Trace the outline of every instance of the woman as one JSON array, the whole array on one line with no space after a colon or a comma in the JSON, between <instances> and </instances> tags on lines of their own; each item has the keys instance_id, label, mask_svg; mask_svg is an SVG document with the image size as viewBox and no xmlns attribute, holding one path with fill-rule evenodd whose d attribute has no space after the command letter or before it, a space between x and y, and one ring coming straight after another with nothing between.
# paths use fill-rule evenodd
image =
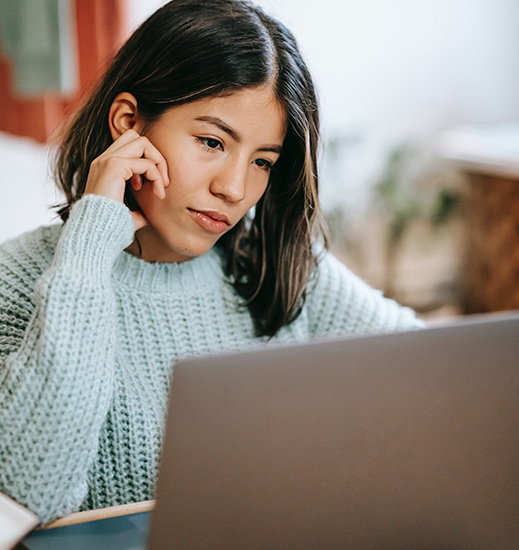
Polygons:
<instances>
[{"instance_id":1,"label":"woman","mask_svg":"<svg viewBox=\"0 0 519 550\"><path fill-rule=\"evenodd\" d=\"M59 212L64 224L44 227L5 244L0 251L0 489L37 513L44 523L75 510L96 508L153 498L172 364L181 357L279 342L302 341L315 336L406 329L420 325L412 312L380 296L327 253L318 199L317 154L319 127L317 102L312 80L290 31L256 7L240 0L175 0L154 13L124 45L96 89L72 121L58 151L55 179L67 197Z\"/></svg>"}]
</instances>

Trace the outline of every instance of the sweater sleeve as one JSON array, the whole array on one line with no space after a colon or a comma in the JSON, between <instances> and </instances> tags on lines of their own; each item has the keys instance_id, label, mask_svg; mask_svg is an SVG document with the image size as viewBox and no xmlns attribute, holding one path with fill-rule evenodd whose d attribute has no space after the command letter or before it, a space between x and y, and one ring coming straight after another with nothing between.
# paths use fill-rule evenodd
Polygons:
<instances>
[{"instance_id":1,"label":"sweater sleeve","mask_svg":"<svg viewBox=\"0 0 519 550\"><path fill-rule=\"evenodd\" d=\"M384 297L381 292L369 286L353 273L330 253L326 252L320 259L313 284L311 284L307 302L309 309L310 332L317 336L328 336L346 334L364 334L391 331L405 330L424 327L423 322L417 318L412 310Z\"/></svg>"},{"instance_id":2,"label":"sweater sleeve","mask_svg":"<svg viewBox=\"0 0 519 550\"><path fill-rule=\"evenodd\" d=\"M110 405L113 384L115 329L115 297L111 282L111 272L116 258L133 239L134 225L130 213L124 204L102 197L86 195L74 205L59 238L52 263L35 283L33 296L34 308L30 315L24 314L23 296L32 290L25 288L19 273L15 274L13 257L6 254L0 256L0 490L35 512L44 523L75 510L79 507L87 492L87 474L96 456L99 433Z\"/></svg>"}]
</instances>

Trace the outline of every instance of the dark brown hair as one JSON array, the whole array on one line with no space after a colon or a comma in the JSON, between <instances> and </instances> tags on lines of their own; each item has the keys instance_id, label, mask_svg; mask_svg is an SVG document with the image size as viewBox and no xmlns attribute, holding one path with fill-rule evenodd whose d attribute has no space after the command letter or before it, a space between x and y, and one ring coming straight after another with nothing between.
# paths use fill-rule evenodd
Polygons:
<instances>
[{"instance_id":1,"label":"dark brown hair","mask_svg":"<svg viewBox=\"0 0 519 550\"><path fill-rule=\"evenodd\" d=\"M120 92L130 92L137 100L140 115L149 123L155 122L169 107L236 90L271 84L286 114L287 130L281 155L273 169L266 192L255 207L253 215L248 216L217 242L226 260L226 272L238 294L242 296L253 318L258 335L271 336L298 316L304 303L307 288L317 262L316 248L326 247L326 237L318 200L317 154L319 135L318 103L312 79L292 34L286 27L249 2L240 0L173 0L158 10L139 27L122 47L96 88L72 120L58 150L55 172L57 183L65 193L66 203L57 211L65 222L71 205L83 196L91 162L105 151L112 142L108 124L109 108Z\"/></svg>"}]
</instances>

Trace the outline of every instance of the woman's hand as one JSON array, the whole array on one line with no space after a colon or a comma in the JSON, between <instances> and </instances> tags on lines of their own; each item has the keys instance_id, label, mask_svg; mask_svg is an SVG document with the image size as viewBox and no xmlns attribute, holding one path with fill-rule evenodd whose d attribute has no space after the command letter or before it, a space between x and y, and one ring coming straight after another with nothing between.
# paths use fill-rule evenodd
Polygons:
<instances>
[{"instance_id":1,"label":"woman's hand","mask_svg":"<svg viewBox=\"0 0 519 550\"><path fill-rule=\"evenodd\" d=\"M85 194L93 194L107 197L124 203L126 181L130 180L132 187L137 191L141 189L145 178L145 184L151 185L157 198L161 199L165 198L165 189L170 183L165 159L146 137L139 135L136 131L129 129L123 134L103 153L92 162L90 168L85 190ZM149 223L141 212L131 212L137 231Z\"/></svg>"}]
</instances>

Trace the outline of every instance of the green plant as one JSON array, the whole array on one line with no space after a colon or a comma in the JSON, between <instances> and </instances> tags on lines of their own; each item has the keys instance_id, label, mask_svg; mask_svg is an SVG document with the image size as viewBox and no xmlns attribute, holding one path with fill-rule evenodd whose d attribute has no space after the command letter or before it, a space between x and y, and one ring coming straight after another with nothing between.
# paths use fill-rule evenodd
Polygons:
<instances>
[{"instance_id":1,"label":"green plant","mask_svg":"<svg viewBox=\"0 0 519 550\"><path fill-rule=\"evenodd\" d=\"M374 190L374 201L386 219L387 227L385 249L385 260L384 291L387 296L395 296L395 275L398 255L407 232L415 220L424 220L428 222L433 230L445 224L455 212L459 204L459 193L445 185L438 185L426 188L420 184L423 179L427 179L425 174L419 172L413 176L411 168L415 155L414 151L407 145L401 145L393 150L389 155L386 164L379 181Z\"/></svg>"}]
</instances>

